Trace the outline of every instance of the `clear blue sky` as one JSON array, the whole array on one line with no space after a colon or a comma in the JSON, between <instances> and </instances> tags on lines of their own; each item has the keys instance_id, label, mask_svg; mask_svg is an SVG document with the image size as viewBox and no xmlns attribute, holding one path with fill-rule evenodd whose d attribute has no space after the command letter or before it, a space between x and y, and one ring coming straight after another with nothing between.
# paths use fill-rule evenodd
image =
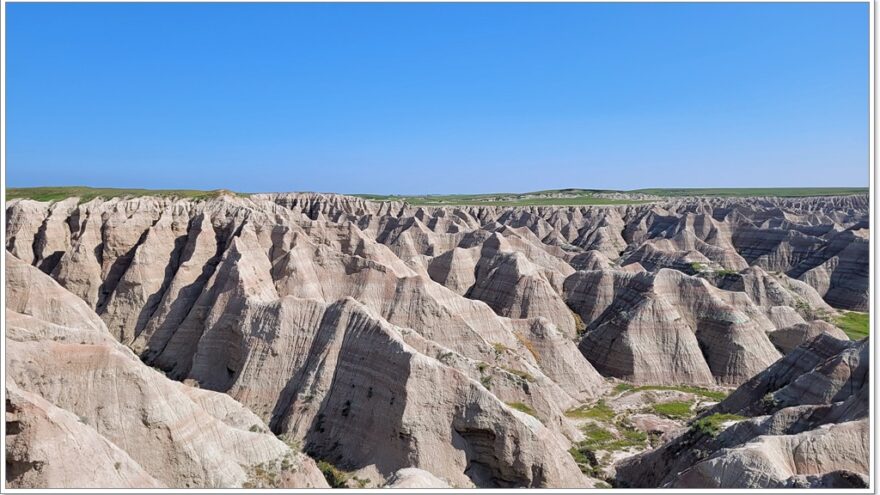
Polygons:
<instances>
[{"instance_id":1,"label":"clear blue sky","mask_svg":"<svg viewBox=\"0 0 880 495\"><path fill-rule=\"evenodd\" d=\"M7 186L70 185L124 187L396 193L474 193L571 187L628 189L646 187L860 186L868 185L868 4L860 4L107 4L7 4Z\"/></svg>"}]
</instances>

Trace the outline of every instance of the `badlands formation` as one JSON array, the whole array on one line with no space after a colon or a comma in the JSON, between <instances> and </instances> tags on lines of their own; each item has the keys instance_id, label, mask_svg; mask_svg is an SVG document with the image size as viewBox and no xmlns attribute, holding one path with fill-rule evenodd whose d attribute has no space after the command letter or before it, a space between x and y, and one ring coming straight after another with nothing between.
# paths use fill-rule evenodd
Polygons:
<instances>
[{"instance_id":1,"label":"badlands formation","mask_svg":"<svg viewBox=\"0 0 880 495\"><path fill-rule=\"evenodd\" d=\"M865 487L868 481L868 340L852 341L833 323L846 311L868 311L868 199L865 195L792 199L681 199L629 205L569 207L422 207L333 195L268 194L203 200L155 198L44 202L16 199L6 203L6 447L8 487L380 487L659 487L690 488Z\"/></svg>"}]
</instances>

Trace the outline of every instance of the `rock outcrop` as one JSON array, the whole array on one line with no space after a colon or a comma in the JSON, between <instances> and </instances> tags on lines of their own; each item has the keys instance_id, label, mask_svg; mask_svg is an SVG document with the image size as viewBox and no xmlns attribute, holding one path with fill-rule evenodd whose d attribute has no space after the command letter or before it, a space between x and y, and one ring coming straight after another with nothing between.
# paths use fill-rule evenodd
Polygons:
<instances>
[{"instance_id":1,"label":"rock outcrop","mask_svg":"<svg viewBox=\"0 0 880 495\"><path fill-rule=\"evenodd\" d=\"M314 462L274 437L259 418L226 395L190 387L171 380L140 362L132 352L113 339L101 320L82 301L35 268L8 254L6 258L7 294L6 320L7 324L7 439L8 486L55 488L65 487L172 488L273 486L280 487L327 487Z\"/></svg>"},{"instance_id":2,"label":"rock outcrop","mask_svg":"<svg viewBox=\"0 0 880 495\"><path fill-rule=\"evenodd\" d=\"M866 487L869 470L868 377L868 341L852 342L822 334L800 346L741 386L728 397L694 421L688 431L657 449L622 461L617 467L617 477L622 486L641 487L708 488L843 488Z\"/></svg>"},{"instance_id":3,"label":"rock outcrop","mask_svg":"<svg viewBox=\"0 0 880 495\"><path fill-rule=\"evenodd\" d=\"M68 431L80 447L68 452L70 462L93 451L120 465L113 473L98 465L94 474L119 487L324 486L314 462L271 434L344 471L370 473L370 486L591 487L595 481L582 473L567 451L584 435L565 411L597 400L609 391L608 376L637 384L745 387L814 342L845 336L831 324L838 309L868 309L868 197L715 199L693 198L634 205L579 207L424 207L323 194L264 194L203 200L150 198L52 202L14 200L7 203L7 300L10 407L22 431L15 441L17 487L83 484L86 476L55 465L35 470L53 446L51 431ZM774 399L790 408L844 397L816 385L829 374L805 372L804 381L787 392L773 391ZM837 486L859 469L842 463L837 471L790 470L773 474L780 486ZM809 427L771 445L781 451L824 438ZM146 457L144 447L165 453L162 461ZM643 486L672 483L672 478L654 479ZM735 466L736 456L713 463ZM862 431L847 425L846 436ZM72 425L70 414L86 419Z\"/></svg>"}]
</instances>

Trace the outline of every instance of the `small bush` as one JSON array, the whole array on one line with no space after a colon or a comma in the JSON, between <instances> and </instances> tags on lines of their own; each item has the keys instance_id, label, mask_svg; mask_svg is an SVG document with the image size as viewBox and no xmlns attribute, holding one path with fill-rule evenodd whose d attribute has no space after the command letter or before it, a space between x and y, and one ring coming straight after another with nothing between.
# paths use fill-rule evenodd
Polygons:
<instances>
[{"instance_id":1,"label":"small bush","mask_svg":"<svg viewBox=\"0 0 880 495\"><path fill-rule=\"evenodd\" d=\"M721 426L724 423L730 421L738 421L748 419L743 416L726 413L716 413L700 419L692 423L691 428L694 431L713 437L717 436L722 431Z\"/></svg>"},{"instance_id":2,"label":"small bush","mask_svg":"<svg viewBox=\"0 0 880 495\"><path fill-rule=\"evenodd\" d=\"M576 336L580 336L584 334L587 328L585 323L581 317L578 313L572 310L571 312L575 322Z\"/></svg>"},{"instance_id":3,"label":"small bush","mask_svg":"<svg viewBox=\"0 0 880 495\"><path fill-rule=\"evenodd\" d=\"M496 342L492 344L496 357L498 357L505 353L505 352L509 350L509 348L502 343L498 342Z\"/></svg>"},{"instance_id":4,"label":"small bush","mask_svg":"<svg viewBox=\"0 0 880 495\"><path fill-rule=\"evenodd\" d=\"M482 376L480 381L483 386L488 390L491 390L492 382L492 377L491 375Z\"/></svg>"},{"instance_id":5,"label":"small bush","mask_svg":"<svg viewBox=\"0 0 880 495\"><path fill-rule=\"evenodd\" d=\"M317 461L317 466L324 476L331 488L344 488L349 478L349 474L344 472L325 460Z\"/></svg>"}]
</instances>

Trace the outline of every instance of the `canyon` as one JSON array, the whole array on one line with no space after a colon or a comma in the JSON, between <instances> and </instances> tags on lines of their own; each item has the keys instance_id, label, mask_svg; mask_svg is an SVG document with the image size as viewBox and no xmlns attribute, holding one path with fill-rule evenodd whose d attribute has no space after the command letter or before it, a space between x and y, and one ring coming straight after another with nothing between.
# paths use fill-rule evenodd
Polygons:
<instances>
[{"instance_id":1,"label":"canyon","mask_svg":"<svg viewBox=\"0 0 880 495\"><path fill-rule=\"evenodd\" d=\"M845 333L840 319L869 311L869 201L867 195L783 198L640 197L638 203L582 206L424 206L339 195L306 193L229 195L207 198L144 197L46 201L15 198L6 203L6 420L7 486L16 488L289 487L492 488L785 488L856 488L869 486L869 339Z\"/></svg>"}]
</instances>

